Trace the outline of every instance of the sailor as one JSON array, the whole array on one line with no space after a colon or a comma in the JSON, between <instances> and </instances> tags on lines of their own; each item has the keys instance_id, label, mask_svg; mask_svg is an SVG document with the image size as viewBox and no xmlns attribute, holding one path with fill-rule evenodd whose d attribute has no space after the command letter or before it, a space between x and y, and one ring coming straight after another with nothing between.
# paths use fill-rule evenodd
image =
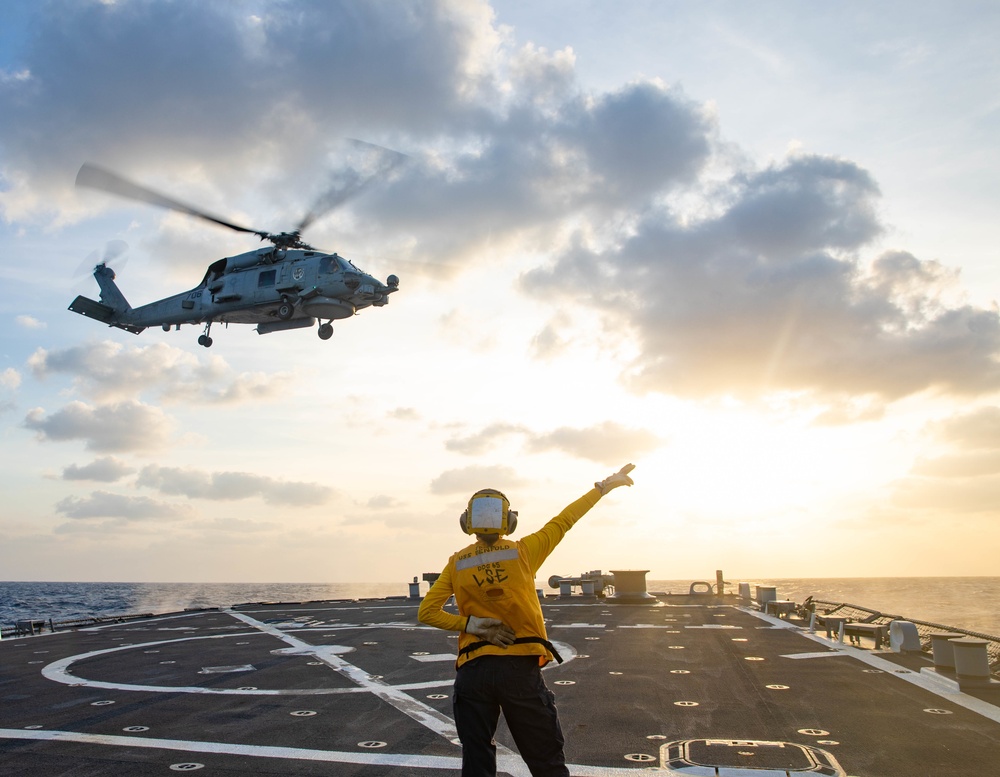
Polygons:
<instances>
[{"instance_id":1,"label":"sailor","mask_svg":"<svg viewBox=\"0 0 1000 777\"><path fill-rule=\"evenodd\" d=\"M496 745L493 739L501 710L519 751L533 776L569 777L564 755L564 741L552 693L545 685L540 669L551 660L562 660L548 640L534 579L541 565L570 528L613 488L634 484L629 474L635 466L629 464L599 483L537 531L516 542L505 537L516 529L517 515L504 493L487 488L473 494L459 521L465 534L476 534L476 541L454 554L422 602L418 614L419 621L438 628L460 632L453 699L454 718L463 750L462 777L496 776ZM442 610L452 594L457 602L458 616Z\"/></svg>"}]
</instances>

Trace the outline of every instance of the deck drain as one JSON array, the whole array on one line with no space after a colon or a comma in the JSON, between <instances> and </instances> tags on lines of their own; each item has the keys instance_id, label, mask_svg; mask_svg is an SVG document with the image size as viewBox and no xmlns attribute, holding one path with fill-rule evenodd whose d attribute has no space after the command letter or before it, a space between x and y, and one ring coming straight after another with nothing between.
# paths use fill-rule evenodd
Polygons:
<instances>
[{"instance_id":1,"label":"deck drain","mask_svg":"<svg viewBox=\"0 0 1000 777\"><path fill-rule=\"evenodd\" d=\"M161 652L158 650L148 650L143 652L146 654L156 654Z\"/></svg>"},{"instance_id":2,"label":"deck drain","mask_svg":"<svg viewBox=\"0 0 1000 777\"><path fill-rule=\"evenodd\" d=\"M555 685L567 686L576 684L576 681L568 680L559 680L554 682Z\"/></svg>"},{"instance_id":3,"label":"deck drain","mask_svg":"<svg viewBox=\"0 0 1000 777\"><path fill-rule=\"evenodd\" d=\"M821 744L830 746L835 745L840 745L839 741L833 740L829 740L826 739L822 740L817 740L817 744Z\"/></svg>"},{"instance_id":4,"label":"deck drain","mask_svg":"<svg viewBox=\"0 0 1000 777\"><path fill-rule=\"evenodd\" d=\"M373 646L378 644L378 642L376 641L367 641L362 644L369 646Z\"/></svg>"},{"instance_id":5,"label":"deck drain","mask_svg":"<svg viewBox=\"0 0 1000 777\"><path fill-rule=\"evenodd\" d=\"M671 645L666 647L668 647L668 649L673 649L677 650L681 649L685 649L685 646L677 645Z\"/></svg>"},{"instance_id":6,"label":"deck drain","mask_svg":"<svg viewBox=\"0 0 1000 777\"><path fill-rule=\"evenodd\" d=\"M387 746L387 742L372 740L370 741L363 741L358 743L358 746L363 748L370 749L375 749L385 747Z\"/></svg>"},{"instance_id":7,"label":"deck drain","mask_svg":"<svg viewBox=\"0 0 1000 777\"><path fill-rule=\"evenodd\" d=\"M592 636L587 636L589 637L585 637L585 640L591 641L595 641L600 640L600 637Z\"/></svg>"},{"instance_id":8,"label":"deck drain","mask_svg":"<svg viewBox=\"0 0 1000 777\"><path fill-rule=\"evenodd\" d=\"M158 662L162 665L165 665L174 664L177 662L173 660L166 660L168 661L164 661Z\"/></svg>"},{"instance_id":9,"label":"deck drain","mask_svg":"<svg viewBox=\"0 0 1000 777\"><path fill-rule=\"evenodd\" d=\"M694 707L699 706L699 702L687 701L678 701L673 703L675 706L686 707Z\"/></svg>"},{"instance_id":10,"label":"deck drain","mask_svg":"<svg viewBox=\"0 0 1000 777\"><path fill-rule=\"evenodd\" d=\"M444 694L429 694L426 698L434 700L443 700L448 698L448 696Z\"/></svg>"},{"instance_id":11,"label":"deck drain","mask_svg":"<svg viewBox=\"0 0 1000 777\"><path fill-rule=\"evenodd\" d=\"M871 674L880 673L884 673L883 670L875 669L864 669L866 670L861 670L865 673L873 673Z\"/></svg>"},{"instance_id":12,"label":"deck drain","mask_svg":"<svg viewBox=\"0 0 1000 777\"><path fill-rule=\"evenodd\" d=\"M29 725L24 727L24 729L29 730L36 730L41 729L44 727L41 725Z\"/></svg>"},{"instance_id":13,"label":"deck drain","mask_svg":"<svg viewBox=\"0 0 1000 777\"><path fill-rule=\"evenodd\" d=\"M112 700L102 700L91 703L91 706L104 706L111 705L116 702Z\"/></svg>"},{"instance_id":14,"label":"deck drain","mask_svg":"<svg viewBox=\"0 0 1000 777\"><path fill-rule=\"evenodd\" d=\"M768 689L775 690L785 690L790 688L786 685L777 684L773 684L764 686Z\"/></svg>"},{"instance_id":15,"label":"deck drain","mask_svg":"<svg viewBox=\"0 0 1000 777\"><path fill-rule=\"evenodd\" d=\"M690 674L690 670L676 669L674 670L670 670L670 673L675 674Z\"/></svg>"},{"instance_id":16,"label":"deck drain","mask_svg":"<svg viewBox=\"0 0 1000 777\"><path fill-rule=\"evenodd\" d=\"M412 656L425 656L429 655L429 652L421 651L417 652L411 653Z\"/></svg>"},{"instance_id":17,"label":"deck drain","mask_svg":"<svg viewBox=\"0 0 1000 777\"><path fill-rule=\"evenodd\" d=\"M807 728L805 729L799 729L798 733L809 736L827 736L830 732L825 730L819 729L815 729Z\"/></svg>"},{"instance_id":18,"label":"deck drain","mask_svg":"<svg viewBox=\"0 0 1000 777\"><path fill-rule=\"evenodd\" d=\"M175 771L192 771L204 768L204 764L192 762L188 762L169 765L169 769Z\"/></svg>"},{"instance_id":19,"label":"deck drain","mask_svg":"<svg viewBox=\"0 0 1000 777\"><path fill-rule=\"evenodd\" d=\"M653 740L664 740L668 738L664 735L661 735L658 734L654 735L647 735L646 739Z\"/></svg>"},{"instance_id":20,"label":"deck drain","mask_svg":"<svg viewBox=\"0 0 1000 777\"><path fill-rule=\"evenodd\" d=\"M590 658L589 654L577 654L576 658L583 659Z\"/></svg>"},{"instance_id":21,"label":"deck drain","mask_svg":"<svg viewBox=\"0 0 1000 777\"><path fill-rule=\"evenodd\" d=\"M652 756L644 753L634 753L632 754L626 754L624 757L626 760L638 762L650 762L656 759Z\"/></svg>"},{"instance_id":22,"label":"deck drain","mask_svg":"<svg viewBox=\"0 0 1000 777\"><path fill-rule=\"evenodd\" d=\"M292 716L305 717L314 716L318 713L316 711L306 710L300 710L298 711L294 711L289 714Z\"/></svg>"},{"instance_id":23,"label":"deck drain","mask_svg":"<svg viewBox=\"0 0 1000 777\"><path fill-rule=\"evenodd\" d=\"M314 661L310 662L307 662L307 665L312 666L321 666L325 665L324 662L318 661Z\"/></svg>"},{"instance_id":24,"label":"deck drain","mask_svg":"<svg viewBox=\"0 0 1000 777\"><path fill-rule=\"evenodd\" d=\"M943 709L933 708L928 708L923 711L931 714L942 715L946 715L953 714L952 711Z\"/></svg>"},{"instance_id":25,"label":"deck drain","mask_svg":"<svg viewBox=\"0 0 1000 777\"><path fill-rule=\"evenodd\" d=\"M609 671L609 675L619 676L623 675L623 673L618 671Z\"/></svg>"},{"instance_id":26,"label":"deck drain","mask_svg":"<svg viewBox=\"0 0 1000 777\"><path fill-rule=\"evenodd\" d=\"M252 691L257 690L257 687L253 686L242 686L244 687L239 687L235 690L244 691Z\"/></svg>"},{"instance_id":27,"label":"deck drain","mask_svg":"<svg viewBox=\"0 0 1000 777\"><path fill-rule=\"evenodd\" d=\"M123 731L132 733L139 732L148 731L150 727L142 726L129 726L122 729Z\"/></svg>"}]
</instances>

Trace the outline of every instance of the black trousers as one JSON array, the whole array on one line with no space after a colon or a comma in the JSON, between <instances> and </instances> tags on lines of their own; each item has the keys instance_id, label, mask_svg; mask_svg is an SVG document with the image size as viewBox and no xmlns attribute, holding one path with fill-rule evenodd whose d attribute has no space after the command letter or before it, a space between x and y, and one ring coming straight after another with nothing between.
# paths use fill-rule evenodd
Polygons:
<instances>
[{"instance_id":1,"label":"black trousers","mask_svg":"<svg viewBox=\"0 0 1000 777\"><path fill-rule=\"evenodd\" d=\"M545 685L536 656L501 656L487 655L465 663L457 671L453 697L454 716L463 751L462 777L496 777L496 746L493 739L501 710L521 756L534 777L569 777L564 755L564 741L552 692Z\"/></svg>"}]
</instances>

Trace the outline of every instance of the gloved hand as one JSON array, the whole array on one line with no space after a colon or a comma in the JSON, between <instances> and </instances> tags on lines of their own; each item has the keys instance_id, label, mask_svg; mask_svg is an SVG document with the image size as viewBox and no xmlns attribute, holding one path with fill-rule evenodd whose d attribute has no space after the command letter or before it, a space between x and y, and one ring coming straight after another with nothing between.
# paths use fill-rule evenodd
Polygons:
<instances>
[{"instance_id":1,"label":"gloved hand","mask_svg":"<svg viewBox=\"0 0 1000 777\"><path fill-rule=\"evenodd\" d=\"M492 644L504 648L513 643L515 636L514 631L500 620L492 618L485 618L469 615L465 631L479 637Z\"/></svg>"},{"instance_id":2,"label":"gloved hand","mask_svg":"<svg viewBox=\"0 0 1000 777\"><path fill-rule=\"evenodd\" d=\"M623 485L632 486L634 481L627 475L634 469L634 464L627 464L618 472L593 485L600 491L602 496L606 494L613 489Z\"/></svg>"}]
</instances>

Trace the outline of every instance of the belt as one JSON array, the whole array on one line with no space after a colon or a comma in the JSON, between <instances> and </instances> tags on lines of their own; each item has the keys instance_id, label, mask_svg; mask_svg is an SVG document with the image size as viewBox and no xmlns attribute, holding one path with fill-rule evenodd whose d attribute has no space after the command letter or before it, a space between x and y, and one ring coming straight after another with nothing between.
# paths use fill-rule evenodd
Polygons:
<instances>
[{"instance_id":1,"label":"belt","mask_svg":"<svg viewBox=\"0 0 1000 777\"><path fill-rule=\"evenodd\" d=\"M519 637L514 640L512 644L525 644L529 643L542 644L551 653L558 663L564 663L560 655L551 642L540 637ZM492 644L486 641L479 641L468 645L459 651L459 656L465 655Z\"/></svg>"}]
</instances>

